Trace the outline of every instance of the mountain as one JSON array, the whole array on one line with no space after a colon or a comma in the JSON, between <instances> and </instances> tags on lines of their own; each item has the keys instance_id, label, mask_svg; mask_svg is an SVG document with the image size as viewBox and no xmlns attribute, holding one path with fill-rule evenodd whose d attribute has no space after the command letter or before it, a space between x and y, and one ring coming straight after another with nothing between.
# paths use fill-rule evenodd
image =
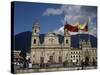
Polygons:
<instances>
[{"instance_id":1,"label":"mountain","mask_svg":"<svg viewBox=\"0 0 100 75\"><path fill-rule=\"evenodd\" d=\"M72 35L71 38L71 43L72 45L70 46L74 47L78 47L79 45L79 40L83 40L88 41L86 40L90 39L92 47L98 48L97 47L97 38L91 35L87 34L79 34L75 35Z\"/></svg>"},{"instance_id":2,"label":"mountain","mask_svg":"<svg viewBox=\"0 0 100 75\"><path fill-rule=\"evenodd\" d=\"M31 36L32 32L28 31L20 33L16 35L15 34L15 39L14 43L15 47L15 50L21 50L22 52L26 51L25 52L30 50L31 44Z\"/></svg>"},{"instance_id":3,"label":"mountain","mask_svg":"<svg viewBox=\"0 0 100 75\"><path fill-rule=\"evenodd\" d=\"M14 46L15 44L15 50L20 50L25 52L30 51L31 45L31 40L32 32L28 31L20 33L16 35L15 36ZM85 34L78 34L76 35L72 35L71 38L71 46L75 48L77 48L79 45L79 41L81 39L82 40L86 40L87 41L89 37L92 45L92 47L97 47L97 38L91 35ZM40 34L39 39L40 37L40 43L43 43L45 34ZM63 38L65 38L61 35L59 35L57 36L61 39L59 39L59 43L62 43L63 42ZM78 38L80 37L80 39Z\"/></svg>"}]
</instances>

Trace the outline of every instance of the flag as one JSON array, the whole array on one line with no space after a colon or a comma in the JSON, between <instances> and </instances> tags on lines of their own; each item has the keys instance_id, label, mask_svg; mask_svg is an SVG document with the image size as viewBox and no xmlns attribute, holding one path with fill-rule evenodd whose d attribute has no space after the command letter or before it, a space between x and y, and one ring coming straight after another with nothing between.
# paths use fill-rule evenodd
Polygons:
<instances>
[{"instance_id":1,"label":"flag","mask_svg":"<svg viewBox=\"0 0 100 75\"><path fill-rule=\"evenodd\" d=\"M81 30L85 28L85 27L86 26L81 24L77 27Z\"/></svg>"},{"instance_id":2,"label":"flag","mask_svg":"<svg viewBox=\"0 0 100 75\"><path fill-rule=\"evenodd\" d=\"M84 24L79 24L78 22L74 25L68 24L66 23L64 27L64 29L66 29L71 32L79 32L77 31L81 30L85 32L89 31L88 30L88 22L87 22Z\"/></svg>"},{"instance_id":3,"label":"flag","mask_svg":"<svg viewBox=\"0 0 100 75\"><path fill-rule=\"evenodd\" d=\"M78 26L73 26L69 24L65 24L64 29L66 29L71 32L78 32Z\"/></svg>"},{"instance_id":4,"label":"flag","mask_svg":"<svg viewBox=\"0 0 100 75\"><path fill-rule=\"evenodd\" d=\"M81 30L85 32L89 31L88 30L88 21L87 23L82 25L82 24L78 26L79 30Z\"/></svg>"},{"instance_id":5,"label":"flag","mask_svg":"<svg viewBox=\"0 0 100 75\"><path fill-rule=\"evenodd\" d=\"M82 31L87 32L88 30L88 26L87 24L84 28L83 30L82 28Z\"/></svg>"}]
</instances>

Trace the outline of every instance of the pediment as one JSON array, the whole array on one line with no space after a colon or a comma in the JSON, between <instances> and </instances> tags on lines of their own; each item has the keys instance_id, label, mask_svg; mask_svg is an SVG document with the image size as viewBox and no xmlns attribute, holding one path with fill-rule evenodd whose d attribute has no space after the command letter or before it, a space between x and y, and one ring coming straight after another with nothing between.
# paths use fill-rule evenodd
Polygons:
<instances>
[{"instance_id":1,"label":"pediment","mask_svg":"<svg viewBox=\"0 0 100 75\"><path fill-rule=\"evenodd\" d=\"M52 32L50 32L45 35L48 36L52 37L57 36L57 34Z\"/></svg>"}]
</instances>

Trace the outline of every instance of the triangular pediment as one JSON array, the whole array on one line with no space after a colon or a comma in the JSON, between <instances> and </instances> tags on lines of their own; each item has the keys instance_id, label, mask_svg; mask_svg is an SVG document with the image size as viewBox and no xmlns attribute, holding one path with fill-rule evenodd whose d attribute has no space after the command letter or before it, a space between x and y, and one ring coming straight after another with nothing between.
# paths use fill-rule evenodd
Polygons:
<instances>
[{"instance_id":1,"label":"triangular pediment","mask_svg":"<svg viewBox=\"0 0 100 75\"><path fill-rule=\"evenodd\" d=\"M52 32L49 32L45 35L47 36L51 36L52 37L57 36L57 34Z\"/></svg>"}]
</instances>

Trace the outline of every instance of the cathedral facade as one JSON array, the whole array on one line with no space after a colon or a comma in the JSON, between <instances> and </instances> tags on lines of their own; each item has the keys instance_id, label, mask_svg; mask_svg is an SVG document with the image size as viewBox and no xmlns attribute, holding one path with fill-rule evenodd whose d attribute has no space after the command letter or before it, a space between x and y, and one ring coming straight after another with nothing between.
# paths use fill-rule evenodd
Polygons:
<instances>
[{"instance_id":1,"label":"cathedral facade","mask_svg":"<svg viewBox=\"0 0 100 75\"><path fill-rule=\"evenodd\" d=\"M65 30L64 28L64 32L63 39L58 36L58 34L51 32L46 33L44 36L40 37L40 33L39 35L40 30L39 23L34 23L32 29L31 47L31 62L34 64L40 64L44 63L45 64L50 63L48 64L59 63L57 64L67 62L67 64L74 63L78 65L81 65L81 62L85 62L87 59L88 63L89 64L91 65L94 60L97 61L97 48L93 48L91 45L91 41L90 40L84 41L86 40L80 40L79 42L79 46L80 47L76 48L71 47L71 36L66 28ZM74 41L73 43L75 43Z\"/></svg>"}]
</instances>

